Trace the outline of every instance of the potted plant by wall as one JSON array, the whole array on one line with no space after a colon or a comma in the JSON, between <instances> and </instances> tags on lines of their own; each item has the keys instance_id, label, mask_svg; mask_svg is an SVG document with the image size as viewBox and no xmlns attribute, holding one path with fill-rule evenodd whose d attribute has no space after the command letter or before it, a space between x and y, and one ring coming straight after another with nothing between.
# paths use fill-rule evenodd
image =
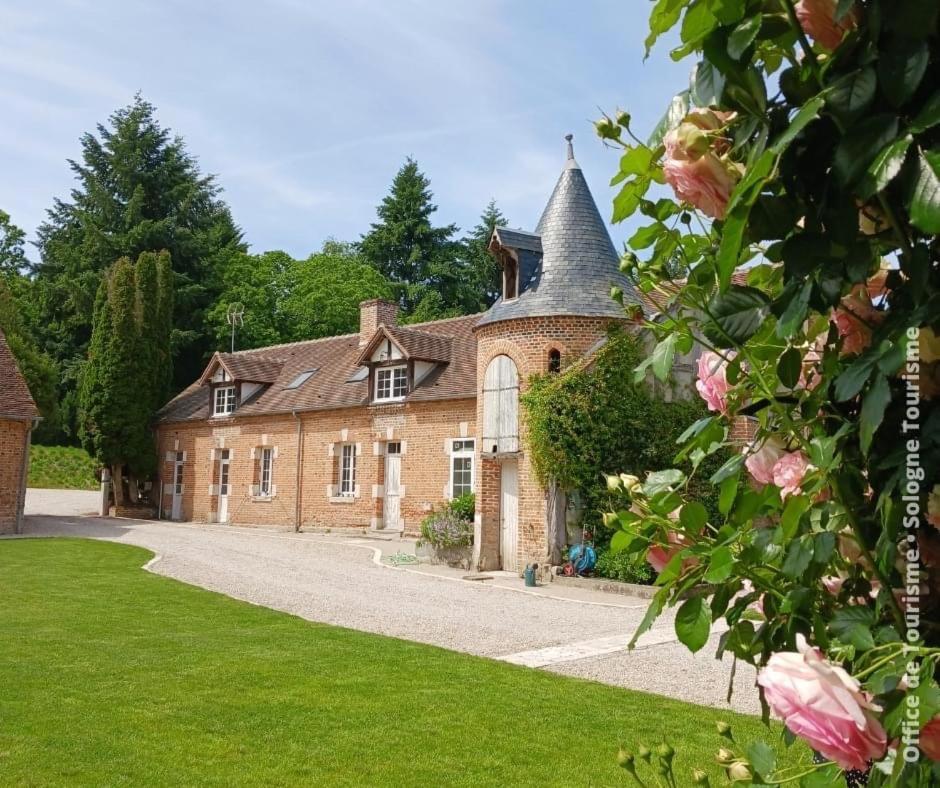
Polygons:
<instances>
[{"instance_id":1,"label":"potted plant by wall","mask_svg":"<svg viewBox=\"0 0 940 788\"><path fill-rule=\"evenodd\" d=\"M474 494L468 493L445 503L425 518L421 525L421 538L418 545L429 545L432 562L469 569L473 542L475 503Z\"/></svg>"}]
</instances>

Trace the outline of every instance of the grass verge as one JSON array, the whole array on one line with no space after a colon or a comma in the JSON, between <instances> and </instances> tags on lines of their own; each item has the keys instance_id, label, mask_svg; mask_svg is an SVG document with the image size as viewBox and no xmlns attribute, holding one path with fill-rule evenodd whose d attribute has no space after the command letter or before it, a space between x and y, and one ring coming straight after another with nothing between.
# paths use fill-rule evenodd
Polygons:
<instances>
[{"instance_id":1,"label":"grass verge","mask_svg":"<svg viewBox=\"0 0 940 788\"><path fill-rule=\"evenodd\" d=\"M702 765L718 778L712 759L718 744L714 721L730 720L740 741L767 734L758 720L404 641L309 622L141 571L151 554L139 548L80 539L21 539L0 541L0 784L286 785L397 786L628 785L628 778L614 763L618 739L632 748L667 737L676 747L680 785L693 765Z\"/></svg>"}]
</instances>

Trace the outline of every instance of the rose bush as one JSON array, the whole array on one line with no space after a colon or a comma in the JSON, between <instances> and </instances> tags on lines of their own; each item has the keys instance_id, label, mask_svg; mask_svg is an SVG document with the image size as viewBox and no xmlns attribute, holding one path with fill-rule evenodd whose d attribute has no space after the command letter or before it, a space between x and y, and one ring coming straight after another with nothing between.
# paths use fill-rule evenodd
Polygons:
<instances>
[{"instance_id":1,"label":"rose bush","mask_svg":"<svg viewBox=\"0 0 940 788\"><path fill-rule=\"evenodd\" d=\"M772 748L758 742L718 760L729 776L762 785L821 785L850 769L866 772L870 785L927 786L940 780L936 719L940 712L940 406L937 336L940 331L940 54L937 0L655 0L646 49L673 27L679 27L674 58L695 57L690 86L672 99L662 120L645 142L635 135L626 112L598 123L599 135L622 148L614 221L641 214L648 221L631 236L622 265L642 291L655 294L662 313L644 324L660 341L636 373L667 376L673 354L701 346L696 390L710 411L681 437L676 462L691 462L692 471L659 470L624 492L629 504L605 517L621 534L611 545L646 558L659 570L657 593L636 636L647 630L667 606L676 605L676 635L694 651L704 647L718 618L728 626L718 639L718 656L748 662L760 670L759 692L766 709L817 752L824 763L777 770ZM687 494L706 458L730 448L734 455L709 477L719 493L718 517ZM670 190L675 199L651 197L656 184Z\"/></svg>"}]
</instances>

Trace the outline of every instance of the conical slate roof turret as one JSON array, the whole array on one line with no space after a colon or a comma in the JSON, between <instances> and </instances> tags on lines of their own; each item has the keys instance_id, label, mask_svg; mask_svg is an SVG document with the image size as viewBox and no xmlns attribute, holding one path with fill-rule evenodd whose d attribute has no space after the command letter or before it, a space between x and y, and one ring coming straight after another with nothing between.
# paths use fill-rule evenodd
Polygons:
<instances>
[{"instance_id":1,"label":"conical slate roof turret","mask_svg":"<svg viewBox=\"0 0 940 788\"><path fill-rule=\"evenodd\" d=\"M519 297L508 300L499 299L481 319L478 325L515 318L561 315L624 317L624 310L610 296L611 286L623 289L625 302L641 303L631 283L619 269L619 257L573 152L571 134L566 136L568 148L566 163L534 233L498 228L494 232L490 247L495 253L510 252L520 261Z\"/></svg>"}]
</instances>

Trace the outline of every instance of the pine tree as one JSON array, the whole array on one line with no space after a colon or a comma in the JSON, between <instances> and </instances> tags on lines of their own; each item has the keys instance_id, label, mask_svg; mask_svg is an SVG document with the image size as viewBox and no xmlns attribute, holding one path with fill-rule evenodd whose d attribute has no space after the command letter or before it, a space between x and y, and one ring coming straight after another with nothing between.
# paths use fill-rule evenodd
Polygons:
<instances>
[{"instance_id":1,"label":"pine tree","mask_svg":"<svg viewBox=\"0 0 940 788\"><path fill-rule=\"evenodd\" d=\"M453 224L440 227L432 226L431 217L438 207L433 204L428 180L413 159L408 158L393 180L390 192L377 208L378 222L372 224L370 232L363 237L360 246L363 257L389 279L396 288L401 309L406 313L414 309L429 289L439 292L445 307L454 306L459 286L460 245L453 238L458 228Z\"/></svg>"},{"instance_id":2,"label":"pine tree","mask_svg":"<svg viewBox=\"0 0 940 788\"><path fill-rule=\"evenodd\" d=\"M220 190L213 177L201 174L195 158L186 151L183 141L158 123L153 106L138 96L130 105L115 112L107 124L81 137L81 160L68 162L78 182L68 200L57 200L38 232L41 261L35 268L42 346L61 366L65 401L75 389L92 334L92 317L95 295L105 271L119 257L137 258L142 251L170 253L178 297L175 302L173 355L176 387L184 386L197 376L214 344L204 313L220 292L222 273L229 260L245 249L240 231L219 196Z\"/></svg>"},{"instance_id":3,"label":"pine tree","mask_svg":"<svg viewBox=\"0 0 940 788\"><path fill-rule=\"evenodd\" d=\"M501 270L493 255L487 250L495 227L507 226L507 221L493 199L486 206L479 222L464 240L467 279L470 285L467 289L469 296L477 300L473 306L468 305L468 312L487 310L500 296L502 289Z\"/></svg>"}]
</instances>

